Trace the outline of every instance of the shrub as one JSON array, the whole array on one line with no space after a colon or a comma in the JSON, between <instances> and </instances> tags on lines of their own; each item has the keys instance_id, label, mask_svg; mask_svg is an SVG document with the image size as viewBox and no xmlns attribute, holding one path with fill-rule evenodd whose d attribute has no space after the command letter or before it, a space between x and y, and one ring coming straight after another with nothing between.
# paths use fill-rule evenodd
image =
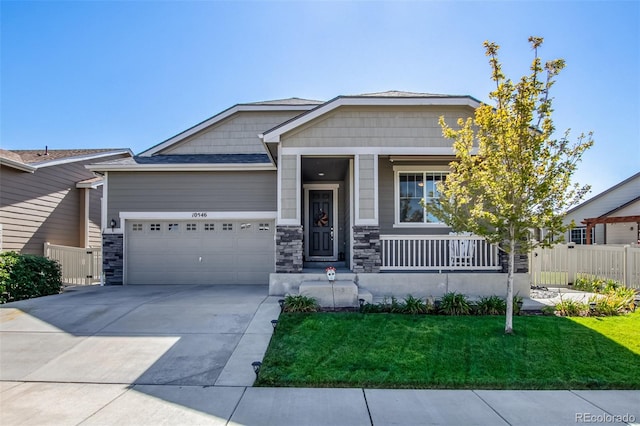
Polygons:
<instances>
[{"instance_id":1,"label":"shrub","mask_svg":"<svg viewBox=\"0 0 640 426\"><path fill-rule=\"evenodd\" d=\"M57 294L61 292L63 287L62 282L60 265L55 261L40 256L30 255L26 254L22 255L15 252L5 252L0 254L0 303L4 303L48 295Z\"/></svg>"},{"instance_id":2,"label":"shrub","mask_svg":"<svg viewBox=\"0 0 640 426\"><path fill-rule=\"evenodd\" d=\"M612 290L614 290L622 286L620 283L612 279L604 280L605 279L589 276L581 276L576 279L574 285L575 289L584 291L588 292L599 293L607 293Z\"/></svg>"},{"instance_id":3,"label":"shrub","mask_svg":"<svg viewBox=\"0 0 640 426\"><path fill-rule=\"evenodd\" d=\"M302 295L287 295L284 300L283 311L286 312L316 312L319 310L319 306L314 298Z\"/></svg>"},{"instance_id":4,"label":"shrub","mask_svg":"<svg viewBox=\"0 0 640 426\"><path fill-rule=\"evenodd\" d=\"M502 315L506 314L506 301L500 297L495 295L488 297L482 297L476 305L476 310L479 315ZM514 304L514 310L516 305Z\"/></svg>"},{"instance_id":5,"label":"shrub","mask_svg":"<svg viewBox=\"0 0 640 426\"><path fill-rule=\"evenodd\" d=\"M592 314L598 316L611 316L624 314L634 309L635 290L622 287L618 288L613 288L603 295L592 296L589 300L590 304L595 303Z\"/></svg>"},{"instance_id":6,"label":"shrub","mask_svg":"<svg viewBox=\"0 0 640 426\"><path fill-rule=\"evenodd\" d=\"M408 294L404 301L404 313L416 315L414 314L425 314L429 313L429 306L426 302L419 298L416 298Z\"/></svg>"},{"instance_id":7,"label":"shrub","mask_svg":"<svg viewBox=\"0 0 640 426\"><path fill-rule=\"evenodd\" d=\"M559 316L589 316L589 307L586 303L578 302L572 299L568 299L564 300L561 299L559 303L555 305L555 314Z\"/></svg>"},{"instance_id":8,"label":"shrub","mask_svg":"<svg viewBox=\"0 0 640 426\"><path fill-rule=\"evenodd\" d=\"M439 311L446 315L469 315L471 311L471 306L465 295L460 293L453 292L449 292L444 295L440 303Z\"/></svg>"}]
</instances>

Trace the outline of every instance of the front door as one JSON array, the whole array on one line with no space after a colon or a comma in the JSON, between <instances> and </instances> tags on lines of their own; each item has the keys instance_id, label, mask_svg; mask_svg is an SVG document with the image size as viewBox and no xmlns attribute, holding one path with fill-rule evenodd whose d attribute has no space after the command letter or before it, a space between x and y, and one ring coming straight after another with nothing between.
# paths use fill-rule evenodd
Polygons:
<instances>
[{"instance_id":1,"label":"front door","mask_svg":"<svg viewBox=\"0 0 640 426\"><path fill-rule=\"evenodd\" d=\"M335 260L334 243L334 228L336 221L334 215L334 190L308 190L308 209L307 213L308 233L308 255L309 259L324 260Z\"/></svg>"}]
</instances>

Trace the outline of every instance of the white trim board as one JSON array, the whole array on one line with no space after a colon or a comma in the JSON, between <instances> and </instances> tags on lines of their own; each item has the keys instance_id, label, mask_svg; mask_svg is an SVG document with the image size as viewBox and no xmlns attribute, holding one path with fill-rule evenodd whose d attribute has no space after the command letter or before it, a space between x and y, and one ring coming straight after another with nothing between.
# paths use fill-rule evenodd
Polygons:
<instances>
[{"instance_id":1,"label":"white trim board","mask_svg":"<svg viewBox=\"0 0 640 426\"><path fill-rule=\"evenodd\" d=\"M314 261L338 261L339 240L338 235L339 227L338 204L339 200L338 193L340 184L325 184L315 183L313 184L304 184L304 241L310 242L309 232L310 228L309 219L309 191L316 190L328 190L332 191L333 217L333 231L334 235L333 240L333 256L325 257L319 256L309 257L309 243L304 244L304 252L305 260Z\"/></svg>"},{"instance_id":2,"label":"white trim board","mask_svg":"<svg viewBox=\"0 0 640 426\"><path fill-rule=\"evenodd\" d=\"M334 156L369 155L402 155L431 156L450 156L454 155L453 147L355 147L342 146L338 147L281 147L281 155L328 156ZM478 148L472 148L471 153L475 156L478 152Z\"/></svg>"},{"instance_id":3,"label":"white trim board","mask_svg":"<svg viewBox=\"0 0 640 426\"><path fill-rule=\"evenodd\" d=\"M198 221L213 220L224 220L229 219L238 220L277 219L277 212L273 211L187 211L182 212L121 212L119 216L121 220L194 220Z\"/></svg>"}]
</instances>

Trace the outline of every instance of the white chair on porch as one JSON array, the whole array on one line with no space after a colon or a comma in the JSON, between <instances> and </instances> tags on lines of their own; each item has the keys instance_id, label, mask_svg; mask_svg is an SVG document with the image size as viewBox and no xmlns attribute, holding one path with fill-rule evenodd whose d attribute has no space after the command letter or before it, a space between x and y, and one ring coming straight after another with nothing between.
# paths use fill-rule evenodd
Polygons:
<instances>
[{"instance_id":1,"label":"white chair on porch","mask_svg":"<svg viewBox=\"0 0 640 426\"><path fill-rule=\"evenodd\" d=\"M449 242L449 267L469 267L473 265L473 261L475 254L475 248L476 240L460 238L461 239L451 239ZM450 233L449 235L461 236L461 237L473 235L470 233Z\"/></svg>"}]
</instances>

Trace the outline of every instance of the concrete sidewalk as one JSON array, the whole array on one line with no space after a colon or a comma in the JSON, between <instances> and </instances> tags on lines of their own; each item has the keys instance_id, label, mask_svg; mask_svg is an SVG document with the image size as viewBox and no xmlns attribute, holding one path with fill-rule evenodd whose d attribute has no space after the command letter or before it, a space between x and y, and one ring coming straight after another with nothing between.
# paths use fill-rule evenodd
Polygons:
<instances>
[{"instance_id":1,"label":"concrete sidewalk","mask_svg":"<svg viewBox=\"0 0 640 426\"><path fill-rule=\"evenodd\" d=\"M197 424L252 425L459 425L466 424L493 425L626 424L640 424L640 391L521 391L256 388L251 387L255 378L250 362L262 359L272 332L271 319L277 318L279 310L276 297L267 297L267 286L142 286L113 288L105 287L74 288L60 295L18 302L0 306L0 423L8 425L26 424L69 425L84 424L121 425Z\"/></svg>"}]
</instances>

